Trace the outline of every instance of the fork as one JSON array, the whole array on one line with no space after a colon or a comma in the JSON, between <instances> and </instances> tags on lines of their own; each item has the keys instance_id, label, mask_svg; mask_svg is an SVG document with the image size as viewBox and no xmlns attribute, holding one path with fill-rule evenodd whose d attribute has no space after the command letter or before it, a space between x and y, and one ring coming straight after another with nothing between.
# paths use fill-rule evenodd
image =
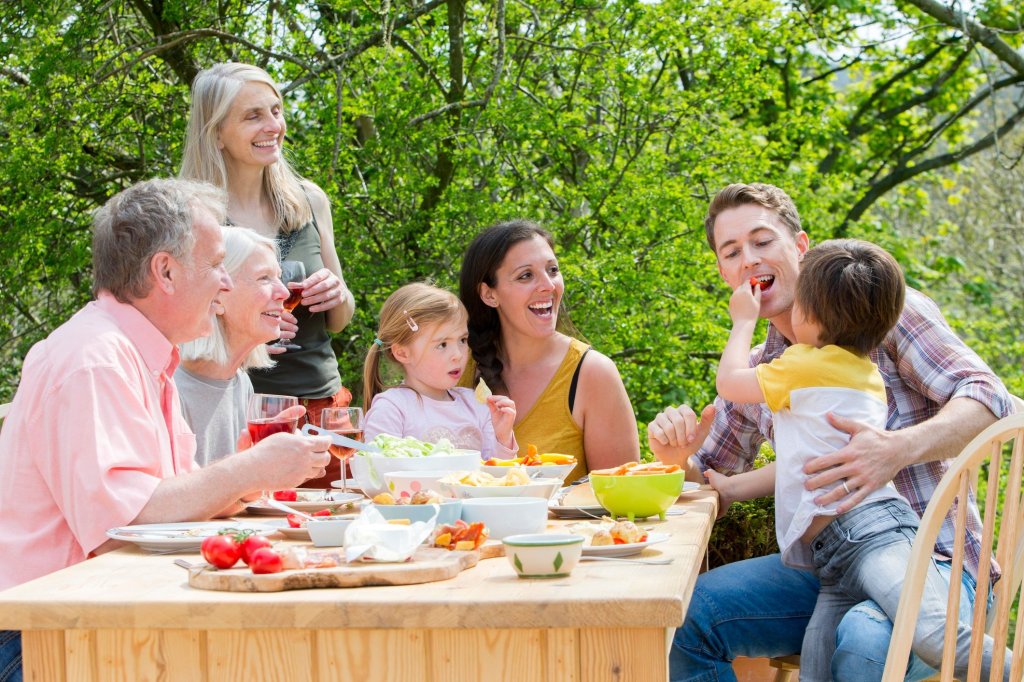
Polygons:
<instances>
[{"instance_id":1,"label":"fork","mask_svg":"<svg viewBox=\"0 0 1024 682\"><path fill-rule=\"evenodd\" d=\"M657 565L667 565L675 561L671 558L657 559L636 559L617 557L609 557L589 555L584 555L580 557L580 561L605 561Z\"/></svg>"}]
</instances>

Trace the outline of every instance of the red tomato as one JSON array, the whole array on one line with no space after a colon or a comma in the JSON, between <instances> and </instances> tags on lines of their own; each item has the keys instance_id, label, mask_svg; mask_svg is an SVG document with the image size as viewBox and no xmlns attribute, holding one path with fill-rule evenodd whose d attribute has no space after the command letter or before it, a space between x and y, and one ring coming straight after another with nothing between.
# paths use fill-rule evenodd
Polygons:
<instances>
[{"instance_id":1,"label":"red tomato","mask_svg":"<svg viewBox=\"0 0 1024 682\"><path fill-rule=\"evenodd\" d=\"M249 566L254 574L266 574L279 572L283 570L283 563L281 557L274 550L269 547L259 547L249 555Z\"/></svg>"},{"instance_id":2,"label":"red tomato","mask_svg":"<svg viewBox=\"0 0 1024 682\"><path fill-rule=\"evenodd\" d=\"M316 511L309 515L316 517L328 517L332 515L331 509L328 508Z\"/></svg>"},{"instance_id":3,"label":"red tomato","mask_svg":"<svg viewBox=\"0 0 1024 682\"><path fill-rule=\"evenodd\" d=\"M286 518L290 528L300 528L304 527L305 519L295 514L288 514Z\"/></svg>"},{"instance_id":4,"label":"red tomato","mask_svg":"<svg viewBox=\"0 0 1024 682\"><path fill-rule=\"evenodd\" d=\"M252 534L247 536L240 542L241 554L241 559L245 564L250 565L252 556L258 549L265 548L270 548L273 544L265 537L260 535Z\"/></svg>"},{"instance_id":5,"label":"red tomato","mask_svg":"<svg viewBox=\"0 0 1024 682\"><path fill-rule=\"evenodd\" d=\"M757 277L753 276L749 280L751 287L756 287L760 286L762 290L766 289L769 283L766 281L760 281Z\"/></svg>"},{"instance_id":6,"label":"red tomato","mask_svg":"<svg viewBox=\"0 0 1024 682\"><path fill-rule=\"evenodd\" d=\"M204 559L217 568L224 569L230 568L236 564L240 556L240 547L231 535L216 535L205 538L201 545L201 552Z\"/></svg>"},{"instance_id":7,"label":"red tomato","mask_svg":"<svg viewBox=\"0 0 1024 682\"><path fill-rule=\"evenodd\" d=\"M280 501L297 501L297 491L290 489L288 490L281 490L273 492L273 499Z\"/></svg>"}]
</instances>

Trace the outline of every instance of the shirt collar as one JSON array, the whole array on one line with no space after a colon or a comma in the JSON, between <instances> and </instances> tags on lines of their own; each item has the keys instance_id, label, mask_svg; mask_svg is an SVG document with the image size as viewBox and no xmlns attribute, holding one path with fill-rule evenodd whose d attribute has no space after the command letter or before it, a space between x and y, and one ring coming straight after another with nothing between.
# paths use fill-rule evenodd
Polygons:
<instances>
[{"instance_id":1,"label":"shirt collar","mask_svg":"<svg viewBox=\"0 0 1024 682\"><path fill-rule=\"evenodd\" d=\"M791 344L779 330L769 322L767 333L762 352L762 362L767 362L780 356Z\"/></svg>"},{"instance_id":2,"label":"shirt collar","mask_svg":"<svg viewBox=\"0 0 1024 682\"><path fill-rule=\"evenodd\" d=\"M179 353L177 347L173 344L136 308L130 304L120 302L108 291L101 291L97 296L96 304L99 310L110 316L139 351L148 369L155 374L162 373L172 376L179 363Z\"/></svg>"}]
</instances>

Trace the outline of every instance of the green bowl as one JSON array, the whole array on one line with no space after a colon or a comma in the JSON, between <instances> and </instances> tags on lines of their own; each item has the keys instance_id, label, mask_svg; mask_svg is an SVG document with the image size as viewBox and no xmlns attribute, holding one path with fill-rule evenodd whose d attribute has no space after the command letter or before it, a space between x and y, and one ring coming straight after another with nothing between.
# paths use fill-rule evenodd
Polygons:
<instances>
[{"instance_id":1,"label":"green bowl","mask_svg":"<svg viewBox=\"0 0 1024 682\"><path fill-rule=\"evenodd\" d=\"M590 474L589 480L599 504L615 516L626 516L631 522L636 518L642 518L656 515L663 520L667 509L677 500L682 491L685 475L682 470L673 473L629 476Z\"/></svg>"}]
</instances>

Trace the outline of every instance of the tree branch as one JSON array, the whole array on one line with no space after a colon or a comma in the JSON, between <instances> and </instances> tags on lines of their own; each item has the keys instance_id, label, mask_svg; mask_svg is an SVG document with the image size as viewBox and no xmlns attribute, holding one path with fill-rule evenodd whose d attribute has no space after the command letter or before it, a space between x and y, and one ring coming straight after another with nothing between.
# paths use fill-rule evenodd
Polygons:
<instances>
[{"instance_id":1,"label":"tree branch","mask_svg":"<svg viewBox=\"0 0 1024 682\"><path fill-rule=\"evenodd\" d=\"M382 44L385 36L383 29L369 36L353 47L338 55L329 58L317 65L310 68L305 75L293 81L281 90L283 94L292 90L319 76L323 72L334 68L349 61L354 57L371 48ZM422 16L428 14L435 9L446 4L448 0L429 0L405 15L396 19L391 26L391 33L410 24Z\"/></svg>"},{"instance_id":2,"label":"tree branch","mask_svg":"<svg viewBox=\"0 0 1024 682\"><path fill-rule=\"evenodd\" d=\"M1024 117L1024 105L1006 119L1000 127L966 147L908 165L916 155L916 151L909 152L902 157L897 168L871 185L870 189L847 213L842 223L836 230L835 237L845 237L850 224L857 221L881 196L898 185L921 174L956 163L994 145L996 141L1013 129Z\"/></svg>"},{"instance_id":3,"label":"tree branch","mask_svg":"<svg viewBox=\"0 0 1024 682\"><path fill-rule=\"evenodd\" d=\"M949 27L964 32L977 42L983 45L999 58L1003 63L1018 73L1024 76L1024 56L1002 40L994 30L971 19L961 11L943 5L936 0L906 0L926 14L936 19Z\"/></svg>"},{"instance_id":4,"label":"tree branch","mask_svg":"<svg viewBox=\"0 0 1024 682\"><path fill-rule=\"evenodd\" d=\"M195 29L154 36L159 44L145 50L124 65L101 73L95 80L99 83L121 72L130 73L136 65L150 57L160 55L167 51L178 51L182 45L204 38L212 37L242 45L251 50L264 56L295 64L306 70L311 70L310 66L291 55L270 51L236 35L215 29ZM104 69L119 56L139 48L143 43L137 43L126 48L105 62ZM190 76L180 74L184 83L190 83L198 71L194 71Z\"/></svg>"}]
</instances>

